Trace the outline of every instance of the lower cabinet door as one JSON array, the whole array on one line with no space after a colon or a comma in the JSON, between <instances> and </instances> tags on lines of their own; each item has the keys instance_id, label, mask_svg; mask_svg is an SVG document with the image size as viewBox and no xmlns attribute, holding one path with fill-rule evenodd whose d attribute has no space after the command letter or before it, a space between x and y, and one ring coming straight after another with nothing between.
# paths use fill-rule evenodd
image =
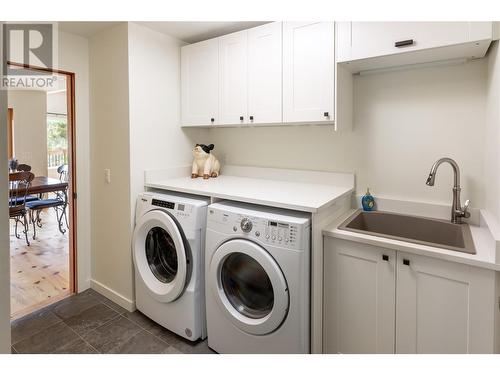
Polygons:
<instances>
[{"instance_id":1,"label":"lower cabinet door","mask_svg":"<svg viewBox=\"0 0 500 375\"><path fill-rule=\"evenodd\" d=\"M394 353L395 323L395 280L396 252L394 251L328 237L324 237L324 353Z\"/></svg>"},{"instance_id":2,"label":"lower cabinet door","mask_svg":"<svg viewBox=\"0 0 500 375\"><path fill-rule=\"evenodd\" d=\"M495 276L493 271L416 255L399 252L397 261L396 332L396 353L492 353L494 348L494 309L495 297L494 284Z\"/></svg>"}]
</instances>

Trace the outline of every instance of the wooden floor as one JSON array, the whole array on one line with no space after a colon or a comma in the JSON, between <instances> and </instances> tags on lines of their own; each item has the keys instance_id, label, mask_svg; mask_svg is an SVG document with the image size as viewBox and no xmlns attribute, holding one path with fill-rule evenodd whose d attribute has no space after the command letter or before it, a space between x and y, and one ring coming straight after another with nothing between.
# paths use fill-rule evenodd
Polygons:
<instances>
[{"instance_id":1,"label":"wooden floor","mask_svg":"<svg viewBox=\"0 0 500 375\"><path fill-rule=\"evenodd\" d=\"M22 232L22 225L18 227L22 238L17 239L14 234L14 223L11 219L10 232L11 278L11 318L18 318L46 305L59 300L69 295L69 231L64 234L59 232L55 213L53 209L48 209L41 213L43 228L37 228L37 240L32 240L33 229L30 225L29 236L31 246L27 246Z\"/></svg>"}]
</instances>

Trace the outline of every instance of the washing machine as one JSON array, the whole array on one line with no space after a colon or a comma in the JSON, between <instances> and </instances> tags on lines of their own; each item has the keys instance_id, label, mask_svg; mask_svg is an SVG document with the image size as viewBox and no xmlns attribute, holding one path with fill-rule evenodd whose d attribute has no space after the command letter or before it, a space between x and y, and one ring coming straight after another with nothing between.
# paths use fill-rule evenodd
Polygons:
<instances>
[{"instance_id":1,"label":"washing machine","mask_svg":"<svg viewBox=\"0 0 500 375\"><path fill-rule=\"evenodd\" d=\"M206 217L209 199L173 193L146 192L138 196L136 207L136 220L133 238L133 255L135 274L136 308L154 321L171 331L191 341L206 337L205 293L204 288L204 252Z\"/></svg>"},{"instance_id":2,"label":"washing machine","mask_svg":"<svg viewBox=\"0 0 500 375\"><path fill-rule=\"evenodd\" d=\"M205 283L207 300L206 304L207 310L208 346L220 353L310 353L310 214L260 206L229 202L220 202L208 206L207 222Z\"/></svg>"}]
</instances>

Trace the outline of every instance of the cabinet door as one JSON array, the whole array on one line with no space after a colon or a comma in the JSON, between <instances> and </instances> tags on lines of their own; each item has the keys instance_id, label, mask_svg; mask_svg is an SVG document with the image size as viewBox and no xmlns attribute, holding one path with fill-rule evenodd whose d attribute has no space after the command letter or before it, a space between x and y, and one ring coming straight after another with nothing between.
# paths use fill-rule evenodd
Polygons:
<instances>
[{"instance_id":1,"label":"cabinet door","mask_svg":"<svg viewBox=\"0 0 500 375\"><path fill-rule=\"evenodd\" d=\"M494 272L474 267L411 254L398 253L397 267L396 348L397 353L493 353L494 315L495 302L494 291Z\"/></svg>"},{"instance_id":2,"label":"cabinet door","mask_svg":"<svg viewBox=\"0 0 500 375\"><path fill-rule=\"evenodd\" d=\"M252 123L273 123L282 121L282 25L279 21L248 30L248 114L249 118L247 122Z\"/></svg>"},{"instance_id":3,"label":"cabinet door","mask_svg":"<svg viewBox=\"0 0 500 375\"><path fill-rule=\"evenodd\" d=\"M471 41L491 38L491 23L485 22L350 22L338 30L344 34L350 31L350 38L344 37L339 38L340 41L349 40L351 45L351 51L347 54L343 52L339 54L338 61L353 60L420 50L466 43ZM402 44L396 47L396 43Z\"/></svg>"},{"instance_id":4,"label":"cabinet door","mask_svg":"<svg viewBox=\"0 0 500 375\"><path fill-rule=\"evenodd\" d=\"M334 121L334 88L335 72L334 43L334 22L283 22L283 114L284 122L305 122Z\"/></svg>"},{"instance_id":5,"label":"cabinet door","mask_svg":"<svg viewBox=\"0 0 500 375\"><path fill-rule=\"evenodd\" d=\"M219 38L219 50L220 72L219 86L220 94L220 124L238 124L247 122L248 96L248 32L247 30L227 35Z\"/></svg>"},{"instance_id":6,"label":"cabinet door","mask_svg":"<svg viewBox=\"0 0 500 375\"><path fill-rule=\"evenodd\" d=\"M211 125L218 123L218 68L218 39L210 40L182 47L181 52L181 90L182 126Z\"/></svg>"},{"instance_id":7,"label":"cabinet door","mask_svg":"<svg viewBox=\"0 0 500 375\"><path fill-rule=\"evenodd\" d=\"M394 353L395 323L395 278L396 256L395 251L375 247L349 241L325 237L324 252L324 353Z\"/></svg>"}]
</instances>

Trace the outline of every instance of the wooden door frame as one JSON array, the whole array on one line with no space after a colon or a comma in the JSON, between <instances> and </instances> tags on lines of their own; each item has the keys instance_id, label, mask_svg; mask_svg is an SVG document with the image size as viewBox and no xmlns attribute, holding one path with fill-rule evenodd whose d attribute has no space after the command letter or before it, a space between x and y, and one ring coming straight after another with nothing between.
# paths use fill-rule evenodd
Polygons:
<instances>
[{"instance_id":1,"label":"wooden door frame","mask_svg":"<svg viewBox=\"0 0 500 375\"><path fill-rule=\"evenodd\" d=\"M40 67L32 65L19 63L8 61L7 65L13 66L29 70L66 76L67 105L68 145L70 149L69 156L69 184L68 199L70 200L69 209L69 261L70 273L69 287L70 293L77 293L77 246L77 206L76 171L76 127L75 104L75 73L63 70Z\"/></svg>"}]
</instances>

